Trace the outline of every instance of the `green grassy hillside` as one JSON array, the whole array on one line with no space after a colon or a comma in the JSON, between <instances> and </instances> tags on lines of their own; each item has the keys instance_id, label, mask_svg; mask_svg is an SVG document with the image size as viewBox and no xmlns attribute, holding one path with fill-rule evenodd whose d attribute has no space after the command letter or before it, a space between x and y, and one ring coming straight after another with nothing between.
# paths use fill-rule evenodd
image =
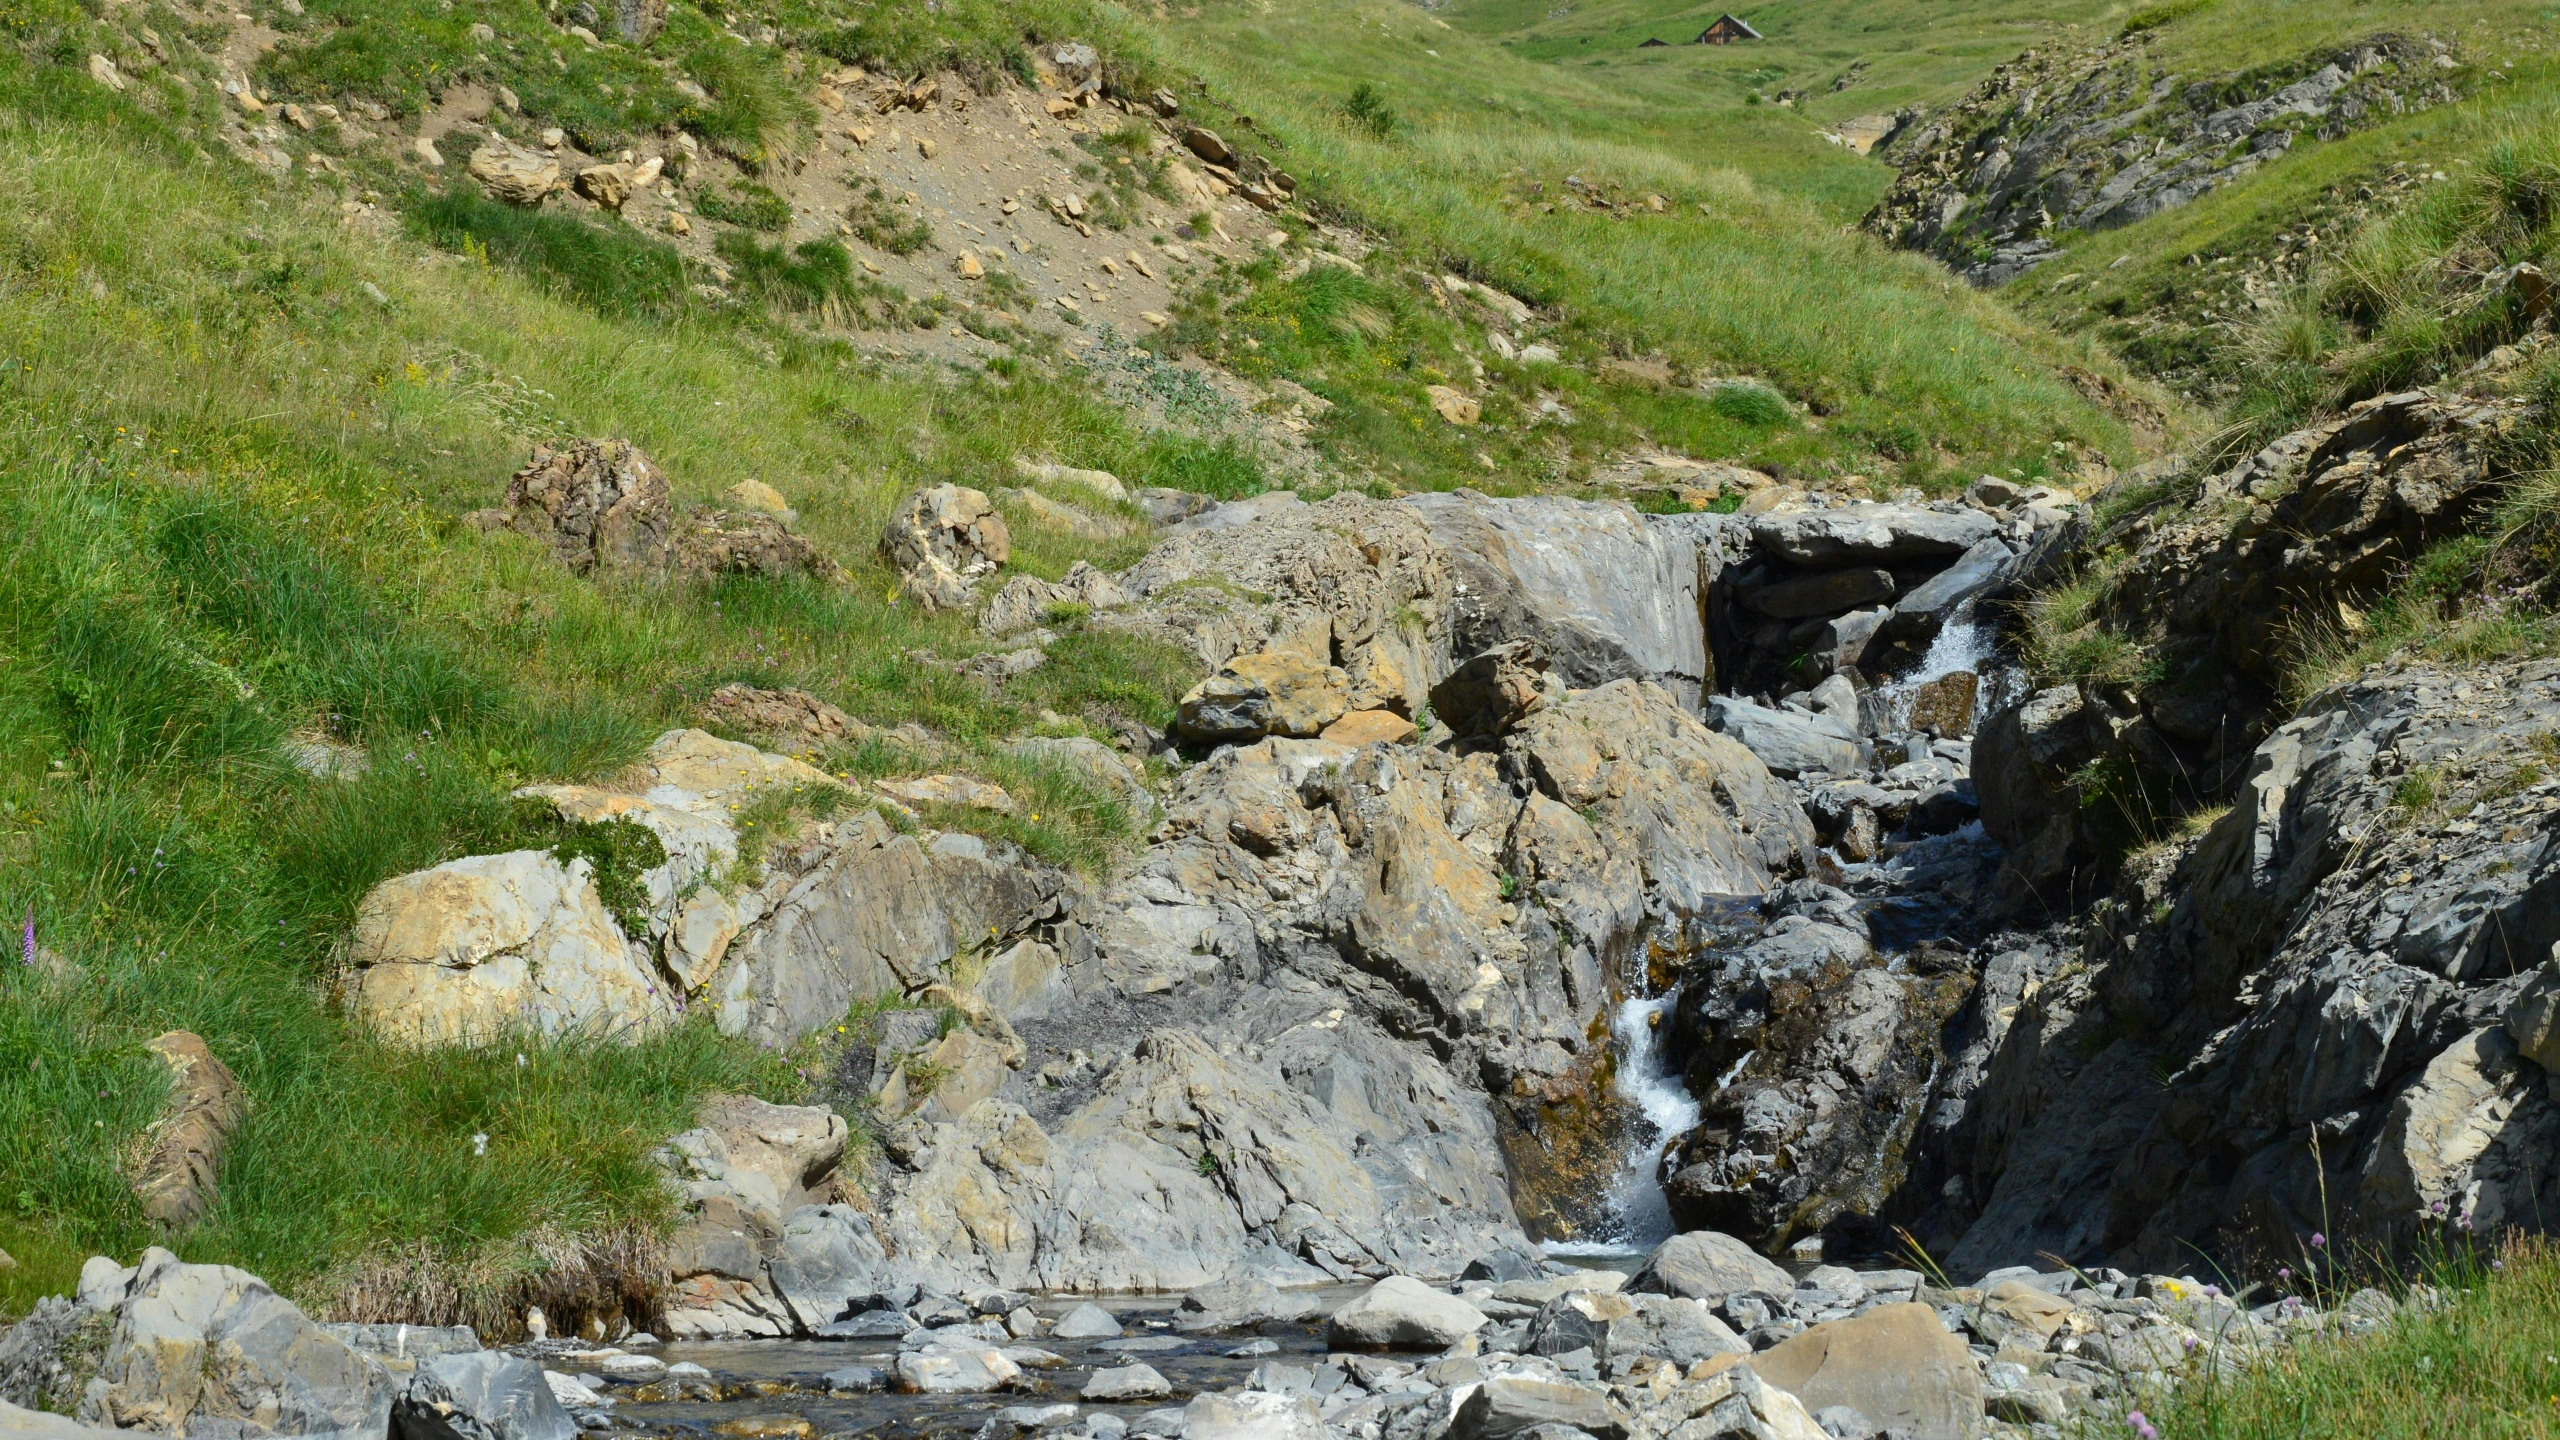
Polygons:
<instances>
[{"instance_id":1,"label":"green grassy hillside","mask_svg":"<svg viewBox=\"0 0 2560 1440\"><path fill-rule=\"evenodd\" d=\"M856 246L724 228L731 284L654 233L604 215L500 209L452 167L426 174L408 142L473 96L519 132L559 126L592 153L689 136L731 177L783 181L814 139L813 72L848 64L998 87L1028 78L1027 43L1072 34L1102 46L1114 89L1179 88L1185 110L1287 166L1305 202L1279 224L1301 249L1353 234L1367 245L1359 270L1240 258L1211 268L1151 351L1205 356L1252 380L1293 378L1331 401L1309 487L1581 489L1596 465L1654 445L1784 467L1792 479L1949 488L1989 466L2038 475L2152 444L2086 398L2127 383L2094 342L2063 339L1844 226L1876 168L1729 92L1706 106L1526 55L1477 21L1352 0L1152 19L1081 5L677 7L663 37L630 47L575 36L567 16L509 0L258 0L248 29L152 4L105 12L34 0L0 15L0 388L0 513L0 904L25 948L1 973L0 1242L0 1311L62 1286L91 1251L130 1253L151 1238L124 1172L162 1094L144 1039L191 1027L241 1076L255 1107L188 1255L237 1262L318 1303L420 1266L486 1296L550 1267L623 1263L664 1216L645 1156L713 1088L795 1096L808 1058L748 1051L697 1024L628 1051L520 1040L426 1061L377 1047L333 1011L324 981L357 899L381 879L458 854L529 842L506 796L518 784L609 775L726 681L805 687L877 726L924 726L935 753L874 739L822 757L856 779L964 767L1032 798L1024 817L942 816L1098 874L1137 843L1127 814L1068 775L1027 769L998 746L1013 735L1162 723L1194 674L1186 658L1070 625L1045 668L999 689L947 667L986 644L962 621L900 605L870 549L890 505L920 483L1005 484L1018 453L1107 468L1132 481L1235 496L1272 480L1239 436L1150 425L1057 345L1024 341L969 365L891 361L885 342L951 318L930 299L862 290ZM634 440L697 502L748 479L777 487L854 579L655 586L575 580L522 540L466 527L537 443L586 435ZM1555 360L1503 359L1484 317L1443 302L1442 273L1497 285L1535 303ZM1016 568L1054 578L1076 560L1126 564L1144 539L1084 540L1015 514ZM318 735L368 750L361 780L316 779L288 763L287 740ZM1484 424L1451 426L1423 398L1453 382L1482 398ZM1991 6L1969 31L1987 63L2017 19ZM229 82L267 90L259 142ZM1954 68L1894 80L1916 96L1956 86Z\"/></svg>"}]
</instances>

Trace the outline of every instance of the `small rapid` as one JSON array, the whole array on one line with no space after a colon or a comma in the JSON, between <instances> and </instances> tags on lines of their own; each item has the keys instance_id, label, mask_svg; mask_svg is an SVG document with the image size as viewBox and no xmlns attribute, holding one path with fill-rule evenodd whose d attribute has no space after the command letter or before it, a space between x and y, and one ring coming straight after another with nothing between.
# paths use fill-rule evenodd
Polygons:
<instances>
[{"instance_id":1,"label":"small rapid","mask_svg":"<svg viewBox=\"0 0 2560 1440\"><path fill-rule=\"evenodd\" d=\"M1546 1243L1550 1254L1600 1258L1642 1254L1677 1232L1658 1176L1663 1147L1697 1126L1703 1110L1667 1054L1661 1036L1676 995L1628 998L1620 1003L1612 1017L1612 1039L1617 1051L1613 1093L1628 1112L1625 1151L1605 1204L1603 1220L1590 1239Z\"/></svg>"}]
</instances>

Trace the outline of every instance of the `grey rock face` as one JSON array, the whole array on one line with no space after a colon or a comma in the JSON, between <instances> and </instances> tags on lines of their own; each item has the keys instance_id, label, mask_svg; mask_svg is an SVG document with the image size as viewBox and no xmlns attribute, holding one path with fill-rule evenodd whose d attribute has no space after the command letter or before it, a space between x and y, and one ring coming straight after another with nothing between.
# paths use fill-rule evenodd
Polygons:
<instances>
[{"instance_id":1,"label":"grey rock face","mask_svg":"<svg viewBox=\"0 0 2560 1440\"><path fill-rule=\"evenodd\" d=\"M78 1403L88 1367L102 1351L113 1322L112 1314L63 1296L41 1297L23 1318L0 1334L0 1403L38 1410L65 1411Z\"/></svg>"},{"instance_id":2,"label":"grey rock face","mask_svg":"<svg viewBox=\"0 0 2560 1440\"><path fill-rule=\"evenodd\" d=\"M1708 726L1737 740L1773 772L1790 777L1815 772L1849 775L1863 771L1868 748L1856 728L1826 716L1768 708L1725 696L1716 696L1707 701Z\"/></svg>"},{"instance_id":3,"label":"grey rock face","mask_svg":"<svg viewBox=\"0 0 2560 1440\"><path fill-rule=\"evenodd\" d=\"M1892 504L1855 504L1833 508L1762 515L1752 521L1752 536L1765 551L1795 564L1822 568L1890 564L1962 555L1994 534L1998 523L1982 511L1965 508L1938 509Z\"/></svg>"},{"instance_id":4,"label":"grey rock face","mask_svg":"<svg viewBox=\"0 0 2560 1440\"><path fill-rule=\"evenodd\" d=\"M1386 708L1410 715L1426 704L1430 686L1449 670L1452 584L1444 558L1414 510L1346 494L1309 506L1283 491L1247 502L1221 506L1175 530L1116 581L1135 601L1096 620L1096 624L1158 638L1192 653L1211 672L1244 655L1267 651L1292 656L1312 666L1339 665L1351 679L1348 709Z\"/></svg>"},{"instance_id":5,"label":"grey rock face","mask_svg":"<svg viewBox=\"0 0 2560 1440\"><path fill-rule=\"evenodd\" d=\"M1056 913L1060 880L1056 872L1012 859L930 852L913 836L896 834L872 811L831 828L826 837L772 861L765 888L769 919L747 935L717 976L714 988L722 1030L782 1045L840 1018L854 1001L912 991L936 981L954 952L991 934L1009 940Z\"/></svg>"},{"instance_id":6,"label":"grey rock face","mask_svg":"<svg viewBox=\"0 0 2560 1440\"><path fill-rule=\"evenodd\" d=\"M1958 1259L2004 1258L2050 1240L2059 1213L2105 1214L2104 1233L2079 1237L2120 1258L2164 1264L2190 1244L2295 1248L2314 1230L2400 1247L2435 1225L2489 1231L2560 1203L2560 1117L2545 1069L2523 1058L2504 1021L2560 938L2560 912L2541 898L2552 889L2555 818L2542 781L2514 782L2532 738L2560 723L2560 667L2538 662L2447 671L2421 665L2374 674L2329 694L2262 744L2238 804L2200 839L2133 875L2093 945L2104 966L2042 996L2031 1024L2010 1025L1973 1104L1984 1113L1969 1181L1986 1200ZM2166 1090L2146 1093L2130 1079L2144 1072L2176 1074ZM2112 1025L2130 1037L2102 1047L2078 1039Z\"/></svg>"},{"instance_id":7,"label":"grey rock face","mask_svg":"<svg viewBox=\"0 0 2560 1440\"><path fill-rule=\"evenodd\" d=\"M1498 499L1462 490L1408 497L1400 502L1422 515L1454 578L1453 639L1459 653L1481 651L1511 640L1535 640L1570 685L1584 689L1622 678L1649 680L1672 692L1685 705L1694 705L1709 672L1699 601L1699 559L1694 542L1677 530L1654 526L1630 507L1546 497Z\"/></svg>"},{"instance_id":8,"label":"grey rock face","mask_svg":"<svg viewBox=\"0 0 2560 1440\"><path fill-rule=\"evenodd\" d=\"M97 1377L89 1383L80 1406L81 1423L235 1440L355 1431L378 1436L387 1428L395 1385L379 1364L324 1331L253 1275L229 1267L185 1264L157 1247L147 1251L114 1305L115 1326Z\"/></svg>"},{"instance_id":9,"label":"grey rock face","mask_svg":"<svg viewBox=\"0 0 2560 1440\"><path fill-rule=\"evenodd\" d=\"M539 1366L530 1360L500 1352L482 1351L433 1357L419 1366L393 1415L398 1440L574 1440L579 1428L553 1394Z\"/></svg>"},{"instance_id":10,"label":"grey rock face","mask_svg":"<svg viewBox=\"0 0 2560 1440\"><path fill-rule=\"evenodd\" d=\"M1962 1008L1973 976L1957 954L1921 947L1901 967L1877 964L1865 934L1799 912L1779 917L1753 944L1710 960L1684 982L1677 1022L1689 1046L1689 1084L1703 1102L1703 1118L1664 1161L1665 1193L1683 1226L1726 1232L1771 1250L1848 1212L1873 1215L1904 1177L1902 1157L1921 1120L1942 1056L1942 1026Z\"/></svg>"},{"instance_id":11,"label":"grey rock face","mask_svg":"<svg viewBox=\"0 0 2560 1440\"><path fill-rule=\"evenodd\" d=\"M1900 178L1863 224L1892 243L1937 253L1979 286L2002 283L2056 253L2057 231L2110 228L2183 205L2285 153L2306 118L2327 138L2379 118L2448 101L2457 93L2424 41L2386 34L2334 53L2257 66L2243 75L2187 79L2161 74L2143 39L2081 51L2038 49L1999 69L1964 100L1893 146L1904 157Z\"/></svg>"}]
</instances>

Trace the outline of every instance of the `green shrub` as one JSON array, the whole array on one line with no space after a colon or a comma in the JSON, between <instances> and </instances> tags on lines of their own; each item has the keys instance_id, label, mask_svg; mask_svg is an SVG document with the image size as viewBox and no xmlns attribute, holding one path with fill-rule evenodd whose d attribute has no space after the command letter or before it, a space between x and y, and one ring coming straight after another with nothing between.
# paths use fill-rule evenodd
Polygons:
<instances>
[{"instance_id":1,"label":"green shrub","mask_svg":"<svg viewBox=\"0 0 2560 1440\"><path fill-rule=\"evenodd\" d=\"M1401 120L1382 91L1371 82L1361 81L1356 84L1342 102L1341 111L1344 117L1353 127L1379 139L1391 138L1401 126Z\"/></svg>"}]
</instances>

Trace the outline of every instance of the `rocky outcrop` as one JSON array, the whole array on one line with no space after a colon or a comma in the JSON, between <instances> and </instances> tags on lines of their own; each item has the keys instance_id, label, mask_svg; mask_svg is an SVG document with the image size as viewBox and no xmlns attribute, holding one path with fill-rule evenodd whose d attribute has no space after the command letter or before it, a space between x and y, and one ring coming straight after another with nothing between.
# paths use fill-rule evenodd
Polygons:
<instances>
[{"instance_id":1,"label":"rocky outcrop","mask_svg":"<svg viewBox=\"0 0 2560 1440\"><path fill-rule=\"evenodd\" d=\"M774 515L755 511L689 510L677 505L669 479L635 446L623 440L576 440L562 446L542 445L509 481L499 506L466 515L467 522L484 530L511 530L540 542L572 573L710 579L729 574L810 575L836 582L847 577L839 565ZM514 184L510 170L496 183Z\"/></svg>"},{"instance_id":2,"label":"rocky outcrop","mask_svg":"<svg viewBox=\"0 0 2560 1440\"><path fill-rule=\"evenodd\" d=\"M1681 982L1677 1030L1688 1065L1689 1089L1702 1100L1702 1122L1675 1144L1663 1163L1664 1187L1676 1218L1690 1228L1724 1231L1771 1251L1849 1214L1876 1215L1904 1178L1905 1157L1944 1059L1943 1028L1971 995L1973 972L1962 953L1921 945L1893 965L1877 955L1848 894L1814 882L1799 882L1773 898L1775 917L1758 938L1740 949L1703 955Z\"/></svg>"},{"instance_id":3,"label":"rocky outcrop","mask_svg":"<svg viewBox=\"0 0 2560 1440\"><path fill-rule=\"evenodd\" d=\"M482 1040L514 1027L630 1038L669 1024L689 1003L710 1002L724 1031L780 1046L841 1018L852 1003L918 991L940 979L953 955L975 948L999 949L1057 912L1059 874L973 837L898 833L868 808L838 820L799 820L750 874L740 874L736 809L763 798L841 802L841 783L804 762L687 729L660 737L628 789L539 785L519 793L575 829L628 826L644 841L585 846L564 863L557 848L461 859L382 883L360 903L343 986L351 1010L389 1039L422 1047Z\"/></svg>"},{"instance_id":4,"label":"rocky outcrop","mask_svg":"<svg viewBox=\"0 0 2560 1440\"><path fill-rule=\"evenodd\" d=\"M1651 680L1691 706L1709 681L1700 586L1716 578L1712 564L1702 572L1700 545L1685 531L1655 524L1629 507L1542 497L1498 499L1464 490L1412 496L1400 502L1420 513L1452 574L1452 649L1470 655L1508 642L1534 642L1570 687L1590 688L1621 678Z\"/></svg>"},{"instance_id":5,"label":"rocky outcrop","mask_svg":"<svg viewBox=\"0 0 2560 1440\"><path fill-rule=\"evenodd\" d=\"M883 530L879 544L881 557L900 578L901 587L929 610L963 609L973 602L977 581L1003 566L1010 557L1010 535L1005 522L986 495L974 489L946 484L917 491L902 501Z\"/></svg>"},{"instance_id":6,"label":"rocky outcrop","mask_svg":"<svg viewBox=\"0 0 2560 1440\"><path fill-rule=\"evenodd\" d=\"M80 1400L81 1423L210 1440L261 1440L265 1437L343 1436L347 1440L372 1440L387 1433L396 1386L379 1365L313 1323L256 1277L231 1267L185 1264L155 1246L130 1270L98 1257L83 1271L81 1303L115 1316L103 1362Z\"/></svg>"},{"instance_id":7,"label":"rocky outcrop","mask_svg":"<svg viewBox=\"0 0 2560 1440\"><path fill-rule=\"evenodd\" d=\"M1859 682L1909 668L1946 624L1975 600L2008 580L2035 539L2059 526L2066 511L2052 505L2001 507L1979 494L1965 503L1859 503L1774 510L1734 522L1744 544L1726 546L1726 559L1705 589L1707 628L1720 695L1709 703L1809 690L1832 675L1853 676Z\"/></svg>"},{"instance_id":8,"label":"rocky outcrop","mask_svg":"<svg viewBox=\"0 0 2560 1440\"><path fill-rule=\"evenodd\" d=\"M2058 536L2092 556L2122 551L2109 567L2114 577L2083 630L2056 643L2108 636L2148 657L2140 680L2096 680L2037 692L1984 724L1976 767L1986 829L2011 853L2003 881L2012 899L2053 905L2088 897L2126 805L2210 804L2230 797L2279 715L2280 666L2307 641L2356 633L2366 624L2361 609L2432 543L2476 524L2512 476L2531 463L2526 442L2540 412L2533 401L2421 390L2379 397L2288 435L2213 475L2181 499L2120 516L2105 533ZM2111 771L2137 793L2086 804L2074 777Z\"/></svg>"},{"instance_id":9,"label":"rocky outcrop","mask_svg":"<svg viewBox=\"0 0 2560 1440\"><path fill-rule=\"evenodd\" d=\"M2167 74L2154 58L2149 36L2138 34L2084 51L2030 51L2000 68L1955 107L1899 134L1892 145L1902 173L1863 224L1892 244L1934 253L1978 285L2000 284L2056 253L2062 232L2113 228L2185 204L2286 154L2301 138L2333 138L2372 122L2455 99L2464 71L2442 42L2387 34L2221 76Z\"/></svg>"},{"instance_id":10,"label":"rocky outcrop","mask_svg":"<svg viewBox=\"0 0 2560 1440\"><path fill-rule=\"evenodd\" d=\"M2560 1211L2560 1115L2549 1071L2523 1055L2508 1025L2560 937L2548 904L2556 812L2542 758L2560 720L2560 668L2533 662L2449 672L2422 666L2375 673L2329 694L2262 743L2237 804L2198 840L2128 875L2085 948L2092 969L2043 986L2008 1027L1972 1105L1984 1112L1968 1169L1983 1210L1958 1257L2000 1256L2056 1240L2060 1217L2080 1217L2060 1239L2130 1260L2179 1254L2189 1243L2298 1256L2315 1230L2402 1247L2432 1228L2484 1235ZM2135 1082L2144 1072L2173 1075L2164 1092Z\"/></svg>"},{"instance_id":11,"label":"rocky outcrop","mask_svg":"<svg viewBox=\"0 0 2560 1440\"><path fill-rule=\"evenodd\" d=\"M1445 556L1413 509L1346 493L1316 504L1225 505L1178 527L1116 581L1136 602L1103 616L1098 623L1175 643L1214 671L1240 656L1269 652L1317 669L1338 668L1347 679L1346 709L1417 713L1450 663L1450 605L1454 592Z\"/></svg>"}]
</instances>

